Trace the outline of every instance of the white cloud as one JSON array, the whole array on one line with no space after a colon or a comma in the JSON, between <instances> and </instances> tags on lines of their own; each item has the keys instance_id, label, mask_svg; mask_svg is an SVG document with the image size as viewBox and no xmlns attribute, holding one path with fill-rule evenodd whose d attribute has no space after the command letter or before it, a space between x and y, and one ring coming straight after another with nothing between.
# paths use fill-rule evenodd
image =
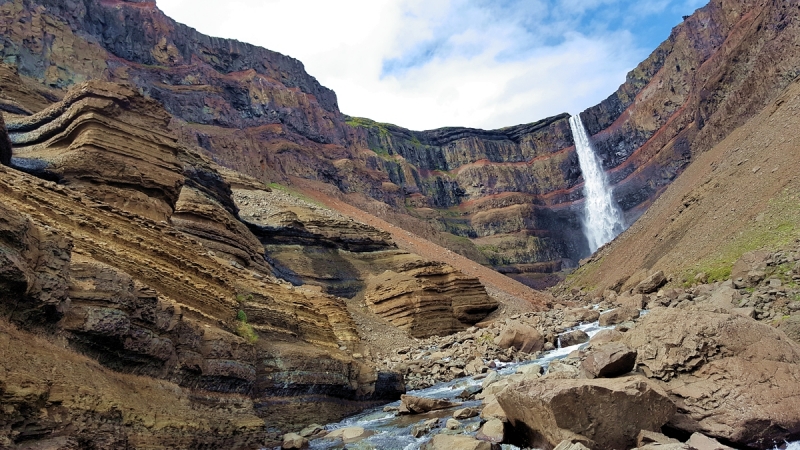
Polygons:
<instances>
[{"instance_id":1,"label":"white cloud","mask_svg":"<svg viewBox=\"0 0 800 450\"><path fill-rule=\"evenodd\" d=\"M625 74L649 52L635 44L632 34L623 29L607 30L608 17L620 17L619 0L549 0L506 1L430 0L351 0L343 1L309 0L230 0L223 4L206 0L158 0L159 7L170 16L209 35L238 39L295 57L303 62L307 71L324 85L336 91L342 112L420 130L453 125L493 128L535 121L562 112L578 112L607 97L624 81ZM648 9L659 10L667 0L643 1ZM581 22L588 23L585 35L575 30ZM598 15L592 25L589 15L594 7Z\"/></svg>"}]
</instances>

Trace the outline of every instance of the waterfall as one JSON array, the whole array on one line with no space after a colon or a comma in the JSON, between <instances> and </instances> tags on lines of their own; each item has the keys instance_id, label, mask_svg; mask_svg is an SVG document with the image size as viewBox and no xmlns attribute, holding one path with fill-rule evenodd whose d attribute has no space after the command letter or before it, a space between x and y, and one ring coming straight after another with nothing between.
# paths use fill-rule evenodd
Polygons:
<instances>
[{"instance_id":1,"label":"waterfall","mask_svg":"<svg viewBox=\"0 0 800 450\"><path fill-rule=\"evenodd\" d=\"M584 226L584 232L587 238L591 252L595 252L599 247L612 240L625 229L621 211L619 207L613 200L612 189L609 185L601 164L595 153L588 135L579 115L572 115L569 120L581 170L584 178L584 195L585 199Z\"/></svg>"}]
</instances>

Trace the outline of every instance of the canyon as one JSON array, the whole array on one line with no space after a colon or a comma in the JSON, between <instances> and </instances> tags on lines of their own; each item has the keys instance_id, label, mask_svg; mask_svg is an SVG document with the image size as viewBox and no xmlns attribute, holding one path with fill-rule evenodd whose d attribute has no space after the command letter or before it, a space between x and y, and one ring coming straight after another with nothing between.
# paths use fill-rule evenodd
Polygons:
<instances>
[{"instance_id":1,"label":"canyon","mask_svg":"<svg viewBox=\"0 0 800 450\"><path fill-rule=\"evenodd\" d=\"M800 107L800 6L781 0L714 0L685 19L610 97L580 113L629 229L592 255L583 230L584 182L567 113L493 131L457 127L418 131L341 113L335 93L321 85L293 58L241 42L206 36L165 16L151 0L0 0L0 379L0 447L75 448L257 448L281 445L281 436L312 423L325 423L397 399L406 391L466 375L485 376L489 359L505 362L531 360L587 318L583 306L677 308L748 330L747 347L765 335L766 355L753 355L729 342L726 355L696 349L702 363L681 360L683 374L672 379L643 352L660 319L698 329L691 314L661 311L623 324L614 339L640 350L637 380L618 382L624 392L655 385L667 416L676 401L679 413L669 426L756 448L800 435L795 417L783 417L760 436L754 427L720 432L734 420L701 418L709 412L686 393L711 379L741 375L746 358L767 367L753 376L762 382L769 367L785 371L784 384L797 373L794 246L798 239L797 112ZM521 380L518 398L496 386L495 410L506 402L538 404L543 394L533 381ZM584 382L556 374L545 382L570 390ZM533 435L528 441L554 448L569 432L561 430L541 442ZM733 292L727 302L707 304L715 292ZM512 416L512 425L523 431L529 418ZM729 311L738 299L754 311ZM588 356L583 352L564 365L580 365ZM773 257L751 252L790 249ZM550 294L532 290L561 282ZM762 404L765 420L780 414ZM682 336L657 334L659 340L681 340ZM468 341L474 346L460 353L456 344Z\"/></svg>"}]
</instances>

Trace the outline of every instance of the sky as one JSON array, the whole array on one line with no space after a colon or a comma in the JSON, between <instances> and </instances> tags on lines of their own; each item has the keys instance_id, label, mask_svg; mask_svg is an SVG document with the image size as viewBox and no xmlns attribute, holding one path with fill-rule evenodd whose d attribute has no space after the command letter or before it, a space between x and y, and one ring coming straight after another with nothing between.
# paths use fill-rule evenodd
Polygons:
<instances>
[{"instance_id":1,"label":"sky","mask_svg":"<svg viewBox=\"0 0 800 450\"><path fill-rule=\"evenodd\" d=\"M419 130L450 126L464 126L491 129L532 122L563 112L578 113L609 96L624 82L626 73L647 57L670 33L671 29L708 0L225 0L157 0L158 7L172 18L211 36L237 39L294 57L322 84L336 92L341 112Z\"/></svg>"}]
</instances>

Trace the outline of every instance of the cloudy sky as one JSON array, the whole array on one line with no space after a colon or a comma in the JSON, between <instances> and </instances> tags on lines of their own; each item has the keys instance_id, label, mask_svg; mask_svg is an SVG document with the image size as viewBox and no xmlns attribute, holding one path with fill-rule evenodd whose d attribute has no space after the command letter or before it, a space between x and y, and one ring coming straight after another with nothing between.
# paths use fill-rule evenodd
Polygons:
<instances>
[{"instance_id":1,"label":"cloudy sky","mask_svg":"<svg viewBox=\"0 0 800 450\"><path fill-rule=\"evenodd\" d=\"M159 7L168 15L207 34L249 42L302 60L308 72L337 93L341 112L416 129L428 129L452 125L493 128L531 122L562 112L577 113L610 95L624 80L625 74L668 37L671 29L708 0L226 0L156 0Z\"/></svg>"}]
</instances>

